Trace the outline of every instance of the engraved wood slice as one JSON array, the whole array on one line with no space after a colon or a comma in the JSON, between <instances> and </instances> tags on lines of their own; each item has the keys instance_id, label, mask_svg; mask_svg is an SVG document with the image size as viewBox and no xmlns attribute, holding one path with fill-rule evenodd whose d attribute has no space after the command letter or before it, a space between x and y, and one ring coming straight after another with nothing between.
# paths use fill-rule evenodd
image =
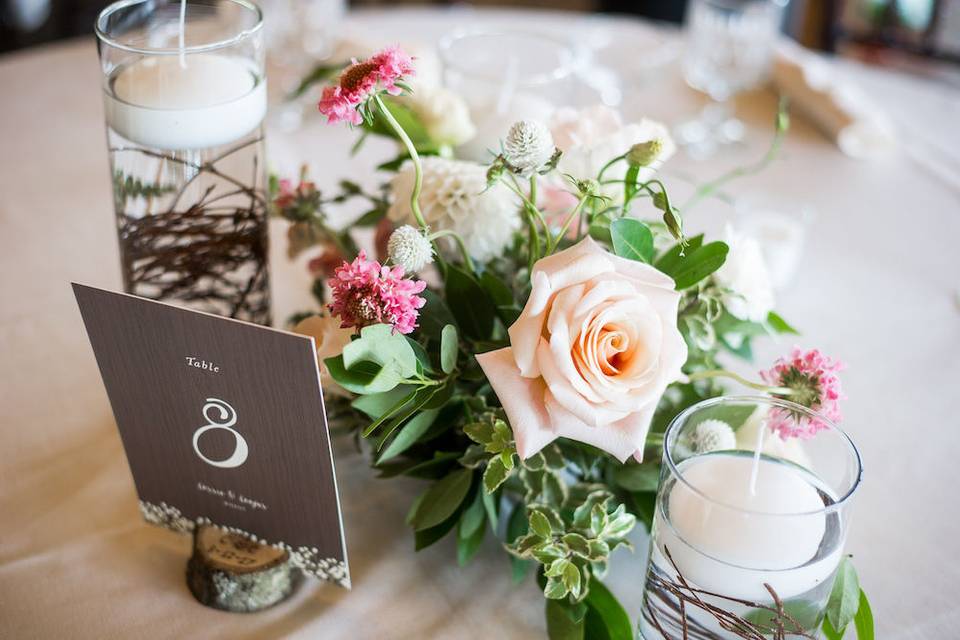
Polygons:
<instances>
[{"instance_id":1,"label":"engraved wood slice","mask_svg":"<svg viewBox=\"0 0 960 640\"><path fill-rule=\"evenodd\" d=\"M217 609L234 612L255 612L277 604L292 595L301 584L303 576L300 570L291 564L288 553L281 549L256 543L243 536L228 532L215 526L201 525L195 530L193 552L187 567L187 581L189 589L196 599L203 604Z\"/></svg>"}]
</instances>

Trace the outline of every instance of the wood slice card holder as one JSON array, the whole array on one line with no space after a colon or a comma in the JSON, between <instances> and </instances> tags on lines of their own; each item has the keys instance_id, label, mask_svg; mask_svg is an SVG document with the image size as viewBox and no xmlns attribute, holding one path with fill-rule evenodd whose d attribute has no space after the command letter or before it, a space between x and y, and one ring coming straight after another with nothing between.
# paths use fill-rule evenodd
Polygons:
<instances>
[{"instance_id":1,"label":"wood slice card holder","mask_svg":"<svg viewBox=\"0 0 960 640\"><path fill-rule=\"evenodd\" d=\"M230 612L256 612L273 606L289 598L297 591L303 580L303 573L291 563L289 554L283 549L260 544L241 535L210 525L198 525L194 532L193 552L187 566L187 584L194 597L203 605Z\"/></svg>"}]
</instances>

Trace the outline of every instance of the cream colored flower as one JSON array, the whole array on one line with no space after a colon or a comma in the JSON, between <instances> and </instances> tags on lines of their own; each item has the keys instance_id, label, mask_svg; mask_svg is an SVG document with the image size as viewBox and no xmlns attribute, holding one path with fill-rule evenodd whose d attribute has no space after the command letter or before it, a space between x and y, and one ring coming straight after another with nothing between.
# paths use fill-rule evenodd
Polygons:
<instances>
[{"instance_id":1,"label":"cream colored flower","mask_svg":"<svg viewBox=\"0 0 960 640\"><path fill-rule=\"evenodd\" d=\"M679 296L672 279L647 264L616 257L588 237L571 248L537 261L532 274L533 289L519 319L509 328L510 347L476 356L508 416L520 456L526 459L560 436L597 446L623 461L632 454L640 460L653 413L666 387L681 377L681 368L687 357L687 347L676 325Z\"/></svg>"},{"instance_id":2,"label":"cream colored flower","mask_svg":"<svg viewBox=\"0 0 960 640\"><path fill-rule=\"evenodd\" d=\"M731 225L726 225L724 238L730 249L725 262L715 274L715 279L726 291L722 297L722 302L729 313L738 319L756 322L764 322L775 305L775 296L770 276L758 241L754 238L738 232Z\"/></svg>"},{"instance_id":3,"label":"cream colored flower","mask_svg":"<svg viewBox=\"0 0 960 640\"><path fill-rule=\"evenodd\" d=\"M471 119L468 107L462 98L457 94L444 88L419 82L413 82L411 94L394 98L397 102L410 108L425 126L427 133L435 143L448 146L455 146L468 142L476 135L476 129Z\"/></svg>"},{"instance_id":4,"label":"cream colored flower","mask_svg":"<svg viewBox=\"0 0 960 640\"><path fill-rule=\"evenodd\" d=\"M433 248L429 239L418 229L410 225L403 225L393 231L387 243L387 251L389 259L396 265L403 267L406 273L417 273L433 260Z\"/></svg>"},{"instance_id":5,"label":"cream colored flower","mask_svg":"<svg viewBox=\"0 0 960 640\"><path fill-rule=\"evenodd\" d=\"M503 153L505 161L521 176L527 176L539 170L549 162L555 151L555 147L549 129L539 121L531 120L521 120L512 125L504 142Z\"/></svg>"},{"instance_id":6,"label":"cream colored flower","mask_svg":"<svg viewBox=\"0 0 960 640\"><path fill-rule=\"evenodd\" d=\"M310 336L314 338L322 385L325 390L341 394L347 394L330 376L326 366L324 360L341 354L344 347L350 343L353 332L349 329L341 328L339 319L329 316L325 314L310 316L302 320L293 328L294 332L303 335Z\"/></svg>"},{"instance_id":7,"label":"cream colored flower","mask_svg":"<svg viewBox=\"0 0 960 640\"><path fill-rule=\"evenodd\" d=\"M598 105L582 110L568 108L560 109L554 115L550 126L555 144L563 152L557 169L578 179L595 178L599 172L612 158L628 153L635 144L660 139L660 147L656 155L639 173L639 180L648 180L675 153L676 147L666 126L656 121L645 119L624 125L618 112L602 105ZM627 169L627 162L621 162L605 172L605 179L623 179ZM612 198L622 195L622 185L606 185L603 194Z\"/></svg>"},{"instance_id":8,"label":"cream colored flower","mask_svg":"<svg viewBox=\"0 0 960 640\"><path fill-rule=\"evenodd\" d=\"M426 222L432 231L451 229L462 237L471 256L484 262L501 254L512 241L514 233L520 228L521 219L518 205L511 192L500 184L487 188L486 167L472 162L447 159L436 156L422 157L423 177L420 205ZM400 168L391 185L392 203L387 216L396 223L417 225L409 204L415 176L413 165L409 161Z\"/></svg>"}]
</instances>

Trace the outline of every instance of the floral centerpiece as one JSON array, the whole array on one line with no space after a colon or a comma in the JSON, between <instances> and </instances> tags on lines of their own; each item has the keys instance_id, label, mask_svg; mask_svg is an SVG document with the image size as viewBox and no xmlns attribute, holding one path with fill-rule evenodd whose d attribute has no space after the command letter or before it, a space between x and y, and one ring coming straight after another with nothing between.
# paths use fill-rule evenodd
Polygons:
<instances>
[{"instance_id":1,"label":"floral centerpiece","mask_svg":"<svg viewBox=\"0 0 960 640\"><path fill-rule=\"evenodd\" d=\"M773 295L757 242L729 230L724 241L685 236L680 211L657 172L675 150L666 128L650 120L624 125L612 110L560 111L553 122L517 121L486 165L455 158L452 148L473 133L460 98L440 88L423 89L433 107L413 90L414 60L395 46L347 66L323 92L319 107L330 123L346 122L368 135L385 135L399 142L399 157L378 167L393 175L376 194L343 180L340 192L325 198L309 180L274 182L275 211L290 221L291 255L318 245L323 253L309 262L323 313L295 318L296 330L315 336L325 384L335 395L341 421L369 443L373 466L383 478L410 476L428 483L407 514L417 551L453 535L460 565L471 561L486 535L498 536L510 555L515 581L534 572L546 596L548 629L557 637L633 637L629 618L602 582L615 550L626 546L635 523L651 524L664 429L680 411L698 401L723 394L722 379L732 379L755 390L787 398L839 419L839 364L817 351L795 351L752 382L718 367L721 352L750 359L752 340L769 333L796 333L773 309ZM854 575L836 583L823 628L837 638L854 618L868 615ZM365 201L370 209L352 225L375 227L375 249L361 250L349 230L333 230L326 219L330 206ZM736 447L739 425L713 421L697 431L697 446L708 450ZM784 415L772 423L774 446L813 434L819 426ZM738 170L702 187L694 197L707 197L729 179L765 165L773 157L788 123L781 109L771 153L756 167Z\"/></svg>"}]
</instances>

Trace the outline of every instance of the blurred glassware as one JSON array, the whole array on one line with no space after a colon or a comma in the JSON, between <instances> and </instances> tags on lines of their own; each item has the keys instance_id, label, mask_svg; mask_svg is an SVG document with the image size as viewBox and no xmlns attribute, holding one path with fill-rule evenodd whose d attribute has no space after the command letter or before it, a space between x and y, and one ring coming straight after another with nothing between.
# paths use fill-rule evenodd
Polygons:
<instances>
[{"instance_id":1,"label":"blurred glassware","mask_svg":"<svg viewBox=\"0 0 960 640\"><path fill-rule=\"evenodd\" d=\"M816 217L813 206L766 194L755 194L736 199L734 226L743 233L756 239L760 246L775 289L782 290L793 280L801 261L808 231Z\"/></svg>"},{"instance_id":2,"label":"blurred glassware","mask_svg":"<svg viewBox=\"0 0 960 640\"><path fill-rule=\"evenodd\" d=\"M462 96L467 103L477 130L475 138L458 149L460 156L480 161L489 159L489 150L495 150L513 123L524 118L548 122L554 110L561 106L574 106L576 101L576 77L585 57L563 39L531 32L499 30L495 31L459 31L445 37L439 43L444 85Z\"/></svg>"},{"instance_id":3,"label":"blurred glassware","mask_svg":"<svg viewBox=\"0 0 960 640\"><path fill-rule=\"evenodd\" d=\"M712 155L720 145L741 141L745 134L745 125L733 115L730 99L739 92L756 86L766 79L771 67L774 49L788 0L689 0L686 22L686 48L683 65L686 82L693 88L706 94L711 100L698 117L679 126L676 132L677 141L693 156L702 158Z\"/></svg>"},{"instance_id":4,"label":"blurred glassware","mask_svg":"<svg viewBox=\"0 0 960 640\"><path fill-rule=\"evenodd\" d=\"M293 131L300 127L305 109L313 107L313 96L295 100L286 99L295 91L303 77L317 61L329 58L335 47L337 34L347 11L347 0L258 0L264 13L265 27L265 38L272 80L280 89L281 102L275 106L270 115L271 120L283 131Z\"/></svg>"}]
</instances>

